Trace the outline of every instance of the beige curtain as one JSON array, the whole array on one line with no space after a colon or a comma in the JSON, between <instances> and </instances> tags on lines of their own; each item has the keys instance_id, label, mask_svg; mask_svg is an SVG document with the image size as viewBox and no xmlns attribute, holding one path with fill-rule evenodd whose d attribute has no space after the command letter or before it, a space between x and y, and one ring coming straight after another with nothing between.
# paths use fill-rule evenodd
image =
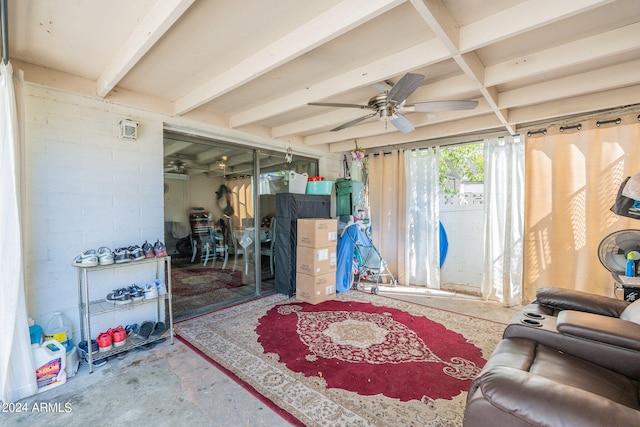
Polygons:
<instances>
[{"instance_id":1,"label":"beige curtain","mask_svg":"<svg viewBox=\"0 0 640 427\"><path fill-rule=\"evenodd\" d=\"M235 228L243 228L247 226L253 226L250 220L254 217L252 176L247 176L245 177L235 178L226 182L231 191L231 204L234 209L234 213L232 217L233 224Z\"/></svg>"},{"instance_id":2,"label":"beige curtain","mask_svg":"<svg viewBox=\"0 0 640 427\"><path fill-rule=\"evenodd\" d=\"M404 268L405 228L405 176L404 157L402 151L396 150L390 153L370 153L368 157L368 190L373 244L380 251L382 258L388 263L388 267L400 284L407 284Z\"/></svg>"},{"instance_id":3,"label":"beige curtain","mask_svg":"<svg viewBox=\"0 0 640 427\"><path fill-rule=\"evenodd\" d=\"M581 121L582 130L571 129L560 132L558 126L548 127L546 136L533 135L527 138L525 144L525 238L524 261L524 302L534 300L536 289L546 286L557 286L611 296L615 294L611 275L598 261L597 248L602 239L612 232L628 228L640 229L640 221L615 215L609 209L613 205L620 184L627 177L640 171L640 126L637 112L618 117L622 123L596 125L596 119ZM606 117L598 120L606 121L617 117Z\"/></svg>"}]
</instances>

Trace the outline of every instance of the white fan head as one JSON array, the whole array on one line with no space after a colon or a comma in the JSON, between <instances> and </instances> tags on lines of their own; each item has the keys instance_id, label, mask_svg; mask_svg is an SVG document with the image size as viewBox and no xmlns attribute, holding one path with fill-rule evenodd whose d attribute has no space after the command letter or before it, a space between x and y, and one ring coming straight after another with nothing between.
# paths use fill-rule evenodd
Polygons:
<instances>
[{"instance_id":1,"label":"white fan head","mask_svg":"<svg viewBox=\"0 0 640 427\"><path fill-rule=\"evenodd\" d=\"M630 252L634 252L635 259L640 259L640 230L629 229L614 232L605 237L600 243L598 249L598 257L603 266L612 273L621 274L625 274L627 257Z\"/></svg>"}]
</instances>

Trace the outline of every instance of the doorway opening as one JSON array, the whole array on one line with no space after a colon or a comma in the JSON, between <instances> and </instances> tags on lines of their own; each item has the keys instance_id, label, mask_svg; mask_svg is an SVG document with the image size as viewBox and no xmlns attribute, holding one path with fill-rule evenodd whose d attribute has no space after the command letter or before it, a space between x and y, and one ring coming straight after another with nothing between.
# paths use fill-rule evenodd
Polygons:
<instances>
[{"instance_id":1,"label":"doorway opening","mask_svg":"<svg viewBox=\"0 0 640 427\"><path fill-rule=\"evenodd\" d=\"M275 242L273 230L275 211L275 193L286 190L285 179L289 170L317 175L317 160L297 157L294 162L288 163L284 154L172 131L164 131L164 199L165 243L172 260L172 286L174 319L182 320L274 292L275 262Z\"/></svg>"}]
</instances>

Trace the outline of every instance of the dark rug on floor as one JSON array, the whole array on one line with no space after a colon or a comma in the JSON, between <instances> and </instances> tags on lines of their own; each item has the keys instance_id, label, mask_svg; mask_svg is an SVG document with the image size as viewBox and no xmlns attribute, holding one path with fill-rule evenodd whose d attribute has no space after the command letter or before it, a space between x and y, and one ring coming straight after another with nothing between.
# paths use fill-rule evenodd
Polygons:
<instances>
[{"instance_id":1,"label":"dark rug on floor","mask_svg":"<svg viewBox=\"0 0 640 427\"><path fill-rule=\"evenodd\" d=\"M254 289L254 284L247 281L240 269L238 270L195 267L196 268L172 268L172 302L174 317L184 317L203 308L243 296Z\"/></svg>"}]
</instances>

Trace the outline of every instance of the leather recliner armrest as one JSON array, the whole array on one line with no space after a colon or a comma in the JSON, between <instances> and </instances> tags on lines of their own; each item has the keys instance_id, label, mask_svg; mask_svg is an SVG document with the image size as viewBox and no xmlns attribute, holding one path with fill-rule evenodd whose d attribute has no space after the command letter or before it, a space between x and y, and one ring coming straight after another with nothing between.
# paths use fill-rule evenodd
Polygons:
<instances>
[{"instance_id":1,"label":"leather recliner armrest","mask_svg":"<svg viewBox=\"0 0 640 427\"><path fill-rule=\"evenodd\" d=\"M549 379L517 369L506 367L496 367L481 375L479 388L483 396L496 408L533 425L560 425L590 427L609 425L637 425L640 420L640 415L638 411L600 396L581 389L561 384Z\"/></svg>"},{"instance_id":2,"label":"leather recliner armrest","mask_svg":"<svg viewBox=\"0 0 640 427\"><path fill-rule=\"evenodd\" d=\"M563 310L572 310L593 313L613 317L619 317L622 312L630 303L601 295L591 294L575 290L552 287L545 287L537 290L536 295L536 302L541 305Z\"/></svg>"},{"instance_id":3,"label":"leather recliner armrest","mask_svg":"<svg viewBox=\"0 0 640 427\"><path fill-rule=\"evenodd\" d=\"M633 350L640 351L640 325L621 319L577 311L566 310L559 313L556 328L562 334L599 342Z\"/></svg>"}]
</instances>

